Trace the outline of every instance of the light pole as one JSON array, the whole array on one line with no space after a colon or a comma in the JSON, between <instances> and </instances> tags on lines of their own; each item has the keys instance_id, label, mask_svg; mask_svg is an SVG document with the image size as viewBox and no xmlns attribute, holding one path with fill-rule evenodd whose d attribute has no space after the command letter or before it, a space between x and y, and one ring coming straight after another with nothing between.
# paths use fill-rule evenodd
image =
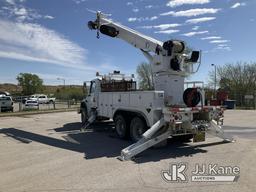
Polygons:
<instances>
[{"instance_id":1,"label":"light pole","mask_svg":"<svg viewBox=\"0 0 256 192\"><path fill-rule=\"evenodd\" d=\"M63 80L63 83L65 89L65 79L63 78L57 78L57 80Z\"/></svg>"},{"instance_id":2,"label":"light pole","mask_svg":"<svg viewBox=\"0 0 256 192\"><path fill-rule=\"evenodd\" d=\"M214 86L214 91L215 99L217 99L216 91L217 81L216 67L216 65L215 64L211 64L211 66L214 66L215 72Z\"/></svg>"}]
</instances>

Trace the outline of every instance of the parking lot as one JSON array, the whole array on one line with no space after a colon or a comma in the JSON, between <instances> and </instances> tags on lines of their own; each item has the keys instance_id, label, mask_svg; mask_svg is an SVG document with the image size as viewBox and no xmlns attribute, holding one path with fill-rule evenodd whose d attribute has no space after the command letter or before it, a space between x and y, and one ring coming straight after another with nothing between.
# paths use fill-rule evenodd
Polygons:
<instances>
[{"instance_id":1,"label":"parking lot","mask_svg":"<svg viewBox=\"0 0 256 192\"><path fill-rule=\"evenodd\" d=\"M225 116L224 129L237 140L235 143L224 143L221 139L210 136L209 135L206 142L196 143L182 143L169 139L167 147L156 149L150 149L144 152L131 161L120 162L117 158L123 148L131 144L130 140L121 140L117 138L113 130L113 126L111 122L97 123L85 132L80 132L80 116L74 112L68 112L15 117L0 117L0 191L6 192L11 191L74 191L76 192L85 191L181 191L256 191L256 185L255 181L256 173L255 161L256 155L256 111L238 111L226 111ZM186 162L188 165L188 179L195 164L200 163L236 166L240 167L240 176L237 182L193 182L189 181L184 183L172 183L164 181L161 176L161 170L169 170L169 164L175 162Z\"/></svg>"}]
</instances>

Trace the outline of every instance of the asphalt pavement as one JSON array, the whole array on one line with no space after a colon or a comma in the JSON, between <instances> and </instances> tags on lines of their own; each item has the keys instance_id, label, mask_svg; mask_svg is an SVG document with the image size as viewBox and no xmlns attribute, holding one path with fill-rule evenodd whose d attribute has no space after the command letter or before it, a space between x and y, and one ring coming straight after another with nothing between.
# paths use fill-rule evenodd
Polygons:
<instances>
[{"instance_id":1,"label":"asphalt pavement","mask_svg":"<svg viewBox=\"0 0 256 192\"><path fill-rule=\"evenodd\" d=\"M121 150L132 143L128 140L121 140L116 137L112 122L97 123L85 132L80 132L80 116L74 112L66 112L49 114L29 115L17 117L0 117L0 191L3 192L70 191L80 192L85 191L145 191L149 192L158 191L226 191L256 191L256 174L255 161L256 155L256 111L240 111L225 111L224 130L237 140L233 143L227 143L216 137L208 137L205 142L197 143L182 143L169 139L166 148L150 149L142 153L132 160L123 162L117 159ZM192 172L197 164L202 165L218 164L218 166L239 166L240 172L236 178L236 182L192 182ZM163 178L163 171L170 171L170 165L175 163L186 164L186 182L170 182Z\"/></svg>"}]
</instances>

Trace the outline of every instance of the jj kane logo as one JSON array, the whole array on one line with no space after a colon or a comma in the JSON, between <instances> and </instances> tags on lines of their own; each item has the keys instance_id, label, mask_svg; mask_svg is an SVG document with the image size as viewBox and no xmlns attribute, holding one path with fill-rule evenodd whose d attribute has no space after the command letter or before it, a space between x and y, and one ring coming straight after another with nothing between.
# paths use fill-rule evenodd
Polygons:
<instances>
[{"instance_id":1,"label":"jj kane logo","mask_svg":"<svg viewBox=\"0 0 256 192\"><path fill-rule=\"evenodd\" d=\"M168 182L187 182L187 176L185 172L186 172L188 166L187 163L172 163L174 164L170 164L169 170L163 170L161 175L164 180Z\"/></svg>"},{"instance_id":2,"label":"jj kane logo","mask_svg":"<svg viewBox=\"0 0 256 192\"><path fill-rule=\"evenodd\" d=\"M238 180L240 172L240 168L237 166L218 166L218 164L208 164L210 165L204 164L196 164L192 172L191 173L191 181L194 182L233 182ZM169 167L169 170L163 170L161 173L162 178L167 182L188 182L188 177L186 174L188 168L188 164L186 163L171 163Z\"/></svg>"}]
</instances>

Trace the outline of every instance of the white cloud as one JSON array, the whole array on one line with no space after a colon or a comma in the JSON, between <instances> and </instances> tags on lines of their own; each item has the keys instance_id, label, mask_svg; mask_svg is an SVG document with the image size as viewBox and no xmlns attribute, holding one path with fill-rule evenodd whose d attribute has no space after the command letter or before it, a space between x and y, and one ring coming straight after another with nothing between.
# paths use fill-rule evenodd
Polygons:
<instances>
[{"instance_id":1,"label":"white cloud","mask_svg":"<svg viewBox=\"0 0 256 192\"><path fill-rule=\"evenodd\" d=\"M215 17L201 17L203 18L198 18L186 20L186 23L195 24L203 22L212 21L210 20L214 20L217 18Z\"/></svg>"},{"instance_id":2,"label":"white cloud","mask_svg":"<svg viewBox=\"0 0 256 192\"><path fill-rule=\"evenodd\" d=\"M158 19L158 17L156 16L152 16L154 17L151 17L148 19L152 21Z\"/></svg>"},{"instance_id":3,"label":"white cloud","mask_svg":"<svg viewBox=\"0 0 256 192\"><path fill-rule=\"evenodd\" d=\"M172 11L160 14L160 15L164 16L171 15L177 17L190 17L202 15L207 14L214 14L221 10L220 9L210 8L199 8L195 9L191 9L183 11L180 11L176 12Z\"/></svg>"},{"instance_id":4,"label":"white cloud","mask_svg":"<svg viewBox=\"0 0 256 192\"><path fill-rule=\"evenodd\" d=\"M152 21L158 19L158 17L157 16L154 16L150 17L134 17L128 18L128 22L133 22L138 21L136 22L148 21Z\"/></svg>"},{"instance_id":5,"label":"white cloud","mask_svg":"<svg viewBox=\"0 0 256 192\"><path fill-rule=\"evenodd\" d=\"M15 1L13 0L6 0L6 2L12 5L15 5Z\"/></svg>"},{"instance_id":6,"label":"white cloud","mask_svg":"<svg viewBox=\"0 0 256 192\"><path fill-rule=\"evenodd\" d=\"M165 30L171 28L173 28L181 26L181 24L173 23L175 24L163 24L152 26L142 26L137 28L152 29L154 28L155 29Z\"/></svg>"},{"instance_id":7,"label":"white cloud","mask_svg":"<svg viewBox=\"0 0 256 192\"><path fill-rule=\"evenodd\" d=\"M45 15L44 18L47 19L54 19L54 17L49 15Z\"/></svg>"},{"instance_id":8,"label":"white cloud","mask_svg":"<svg viewBox=\"0 0 256 192\"><path fill-rule=\"evenodd\" d=\"M139 10L138 8L135 8L131 10L136 13L140 11Z\"/></svg>"},{"instance_id":9,"label":"white cloud","mask_svg":"<svg viewBox=\"0 0 256 192\"><path fill-rule=\"evenodd\" d=\"M231 47L227 46L222 46L224 47L221 46L216 47L215 49L219 50L232 51Z\"/></svg>"},{"instance_id":10,"label":"white cloud","mask_svg":"<svg viewBox=\"0 0 256 192\"><path fill-rule=\"evenodd\" d=\"M19 9L15 8L17 9L14 9L14 14L18 16L22 15L26 16L24 15L28 15L28 14L27 10L23 7Z\"/></svg>"},{"instance_id":11,"label":"white cloud","mask_svg":"<svg viewBox=\"0 0 256 192\"><path fill-rule=\"evenodd\" d=\"M85 2L87 0L72 0L77 4L79 4Z\"/></svg>"},{"instance_id":12,"label":"white cloud","mask_svg":"<svg viewBox=\"0 0 256 192\"><path fill-rule=\"evenodd\" d=\"M172 30L166 30L156 31L153 33L164 34L171 34L179 32L179 30L175 30L171 29Z\"/></svg>"},{"instance_id":13,"label":"white cloud","mask_svg":"<svg viewBox=\"0 0 256 192\"><path fill-rule=\"evenodd\" d=\"M208 33L208 31L196 31L198 32L194 31L192 32L190 32L182 34L184 36L190 37L193 36L197 35L204 34Z\"/></svg>"},{"instance_id":14,"label":"white cloud","mask_svg":"<svg viewBox=\"0 0 256 192\"><path fill-rule=\"evenodd\" d=\"M53 17L48 15L42 16L44 15L39 14L36 10L28 8L26 8L23 4L24 0L15 1L13 0L6 0L7 3L6 6L1 7L0 10L0 15L4 16L3 17L8 19L12 19L19 22L31 22L32 20L44 18L45 19L52 19ZM79 0L81 1L83 0Z\"/></svg>"},{"instance_id":15,"label":"white cloud","mask_svg":"<svg viewBox=\"0 0 256 192\"><path fill-rule=\"evenodd\" d=\"M210 2L210 0L170 0L167 4L167 6L171 7L175 7L180 6L186 4L191 4L189 5L198 4L205 4Z\"/></svg>"},{"instance_id":16,"label":"white cloud","mask_svg":"<svg viewBox=\"0 0 256 192\"><path fill-rule=\"evenodd\" d=\"M245 6L247 4L245 3L238 3L240 2L233 4L230 8L234 9L240 7L241 6Z\"/></svg>"},{"instance_id":17,"label":"white cloud","mask_svg":"<svg viewBox=\"0 0 256 192\"><path fill-rule=\"evenodd\" d=\"M227 47L229 45L225 44L218 44L218 47Z\"/></svg>"},{"instance_id":18,"label":"white cloud","mask_svg":"<svg viewBox=\"0 0 256 192\"><path fill-rule=\"evenodd\" d=\"M195 26L191 29L193 30L197 30L201 27L199 26Z\"/></svg>"},{"instance_id":19,"label":"white cloud","mask_svg":"<svg viewBox=\"0 0 256 192\"><path fill-rule=\"evenodd\" d=\"M58 33L54 31L41 26L37 24L19 23L12 22L3 20L0 19L0 57L27 61L42 62L55 64L73 68L86 69L86 58L87 50L83 49L78 45L72 42Z\"/></svg>"},{"instance_id":20,"label":"white cloud","mask_svg":"<svg viewBox=\"0 0 256 192\"><path fill-rule=\"evenodd\" d=\"M214 40L210 41L210 43L217 44L222 43L226 43L230 41L228 40Z\"/></svg>"},{"instance_id":21,"label":"white cloud","mask_svg":"<svg viewBox=\"0 0 256 192\"><path fill-rule=\"evenodd\" d=\"M202 40L212 40L221 39L221 37L219 36L207 36L209 37L204 37L200 39Z\"/></svg>"},{"instance_id":22,"label":"white cloud","mask_svg":"<svg viewBox=\"0 0 256 192\"><path fill-rule=\"evenodd\" d=\"M137 21L138 18L134 17L132 18L128 18L128 22L133 22Z\"/></svg>"}]
</instances>

